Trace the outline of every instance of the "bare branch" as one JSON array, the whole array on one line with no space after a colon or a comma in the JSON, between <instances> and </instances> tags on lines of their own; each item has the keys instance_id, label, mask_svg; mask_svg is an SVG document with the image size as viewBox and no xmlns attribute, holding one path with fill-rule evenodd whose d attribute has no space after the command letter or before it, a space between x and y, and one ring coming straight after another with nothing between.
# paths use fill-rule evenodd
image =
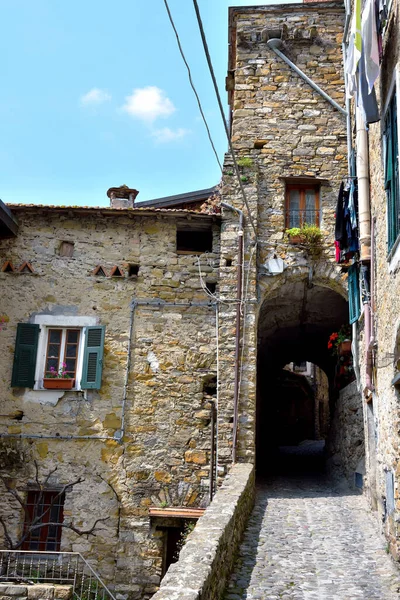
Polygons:
<instances>
[{"instance_id":1,"label":"bare branch","mask_svg":"<svg viewBox=\"0 0 400 600\"><path fill-rule=\"evenodd\" d=\"M30 528L31 528L43 519L43 518L52 508L56 502L66 491L68 489L84 481L80 476L76 481L70 483L63 486L62 490L58 491L60 492L52 498L48 507L35 518L30 524ZM40 499L41 501L40 495L37 502L39 505Z\"/></svg>"},{"instance_id":2,"label":"bare branch","mask_svg":"<svg viewBox=\"0 0 400 600\"><path fill-rule=\"evenodd\" d=\"M46 487L48 483L51 476L57 471L57 467L53 468L55 469L50 470L44 481L43 486Z\"/></svg>"},{"instance_id":3,"label":"bare branch","mask_svg":"<svg viewBox=\"0 0 400 600\"><path fill-rule=\"evenodd\" d=\"M30 527L30 533L34 530L39 529L43 527L55 526L70 529L76 533L80 535L95 535L94 531L98 523L107 521L111 517L106 517L104 518L100 518L96 520L91 528L87 530L83 530L78 528L74 525L72 521L69 523L63 523L53 522L41 523Z\"/></svg>"},{"instance_id":4,"label":"bare branch","mask_svg":"<svg viewBox=\"0 0 400 600\"><path fill-rule=\"evenodd\" d=\"M9 546L9 549L13 550L15 548L11 538L8 532L8 530L4 520L1 516L0 518L0 523L2 526L4 531L4 535Z\"/></svg>"}]
</instances>

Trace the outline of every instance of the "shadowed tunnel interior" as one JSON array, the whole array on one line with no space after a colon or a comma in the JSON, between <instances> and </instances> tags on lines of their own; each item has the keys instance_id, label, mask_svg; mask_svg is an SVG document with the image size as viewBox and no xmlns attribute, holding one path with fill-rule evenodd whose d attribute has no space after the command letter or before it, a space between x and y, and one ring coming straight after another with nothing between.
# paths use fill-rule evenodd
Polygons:
<instances>
[{"instance_id":1,"label":"shadowed tunnel interior","mask_svg":"<svg viewBox=\"0 0 400 600\"><path fill-rule=\"evenodd\" d=\"M316 398L315 373L325 373L328 379L326 392L331 405L334 395L333 384L335 361L327 347L329 335L348 322L348 305L346 300L338 293L329 288L312 284L307 280L287 282L265 299L260 310L258 332L256 457L257 473L262 474L281 471L289 468L298 469L315 462L320 465L324 438L326 434L318 409L318 402ZM306 361L311 364L315 374L308 377L283 368L290 363L303 363ZM308 453L306 440L319 440ZM315 461L315 447L320 450L318 460ZM299 452L292 450L295 446L303 449ZM307 454L314 455L308 461ZM329 423L329 408L326 422Z\"/></svg>"}]
</instances>

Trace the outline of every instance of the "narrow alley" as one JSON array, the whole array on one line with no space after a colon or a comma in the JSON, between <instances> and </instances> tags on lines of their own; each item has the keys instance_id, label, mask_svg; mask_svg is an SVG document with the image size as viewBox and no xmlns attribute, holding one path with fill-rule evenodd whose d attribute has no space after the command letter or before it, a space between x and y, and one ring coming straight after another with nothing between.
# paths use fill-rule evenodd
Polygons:
<instances>
[{"instance_id":1,"label":"narrow alley","mask_svg":"<svg viewBox=\"0 0 400 600\"><path fill-rule=\"evenodd\" d=\"M258 482L255 506L247 527L236 564L228 584L224 600L270 600L281 599L312 600L391 600L400 597L400 585L399 572L387 552L384 539L378 534L376 522L368 511L364 497L348 490L338 489L331 485L323 474L313 473L304 474L286 472L285 475L273 475Z\"/></svg>"}]
</instances>

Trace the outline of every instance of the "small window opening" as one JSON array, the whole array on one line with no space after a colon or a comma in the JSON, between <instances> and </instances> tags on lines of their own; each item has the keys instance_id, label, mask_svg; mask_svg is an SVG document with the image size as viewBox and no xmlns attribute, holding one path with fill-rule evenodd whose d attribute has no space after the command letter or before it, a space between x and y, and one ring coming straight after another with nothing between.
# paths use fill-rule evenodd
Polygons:
<instances>
[{"instance_id":1,"label":"small window opening","mask_svg":"<svg viewBox=\"0 0 400 600\"><path fill-rule=\"evenodd\" d=\"M293 371L299 373L308 371L307 370L307 362L305 361L294 361L293 364Z\"/></svg>"},{"instance_id":2,"label":"small window opening","mask_svg":"<svg viewBox=\"0 0 400 600\"><path fill-rule=\"evenodd\" d=\"M177 252L184 254L200 254L206 252L212 252L212 244L213 238L211 230L177 230Z\"/></svg>"},{"instance_id":3,"label":"small window opening","mask_svg":"<svg viewBox=\"0 0 400 600\"><path fill-rule=\"evenodd\" d=\"M164 576L170 565L178 561L180 552L186 541L187 536L192 532L195 525L195 520L184 519L181 525L173 528L172 526L163 528L164 532L164 551L162 571L162 576Z\"/></svg>"},{"instance_id":4,"label":"small window opening","mask_svg":"<svg viewBox=\"0 0 400 600\"><path fill-rule=\"evenodd\" d=\"M230 267L232 266L232 262L233 262L232 258L226 258L225 261L225 265L226 267Z\"/></svg>"},{"instance_id":5,"label":"small window opening","mask_svg":"<svg viewBox=\"0 0 400 600\"><path fill-rule=\"evenodd\" d=\"M74 248L74 243L72 242L66 241L62 241L60 245L59 251L59 255L63 257L71 257L73 256Z\"/></svg>"},{"instance_id":6,"label":"small window opening","mask_svg":"<svg viewBox=\"0 0 400 600\"><path fill-rule=\"evenodd\" d=\"M111 277L123 277L123 272L121 268L116 265L111 269L110 276Z\"/></svg>"},{"instance_id":7,"label":"small window opening","mask_svg":"<svg viewBox=\"0 0 400 600\"><path fill-rule=\"evenodd\" d=\"M215 294L216 290L216 283L214 282L206 282L206 287L209 292L213 294Z\"/></svg>"},{"instance_id":8,"label":"small window opening","mask_svg":"<svg viewBox=\"0 0 400 600\"><path fill-rule=\"evenodd\" d=\"M128 276L131 277L137 277L139 272L139 265L135 264L129 264L128 271Z\"/></svg>"},{"instance_id":9,"label":"small window opening","mask_svg":"<svg viewBox=\"0 0 400 600\"><path fill-rule=\"evenodd\" d=\"M53 551L60 551L62 527L60 526L63 522L63 513L65 494L58 491L36 491L28 491L27 496L24 529L24 535L28 534L22 545L22 550ZM41 527L30 528L33 521Z\"/></svg>"},{"instance_id":10,"label":"small window opening","mask_svg":"<svg viewBox=\"0 0 400 600\"><path fill-rule=\"evenodd\" d=\"M1 272L14 272L15 270L13 265L11 261L6 261L3 265L1 270L3 271Z\"/></svg>"},{"instance_id":11,"label":"small window opening","mask_svg":"<svg viewBox=\"0 0 400 600\"><path fill-rule=\"evenodd\" d=\"M287 228L301 228L306 224L319 226L320 222L320 209L319 186L314 184L291 184L286 186L285 224Z\"/></svg>"},{"instance_id":12,"label":"small window opening","mask_svg":"<svg viewBox=\"0 0 400 600\"><path fill-rule=\"evenodd\" d=\"M98 265L95 269L94 268L93 275L101 277L107 277L107 275L106 271L102 265Z\"/></svg>"},{"instance_id":13,"label":"small window opening","mask_svg":"<svg viewBox=\"0 0 400 600\"><path fill-rule=\"evenodd\" d=\"M23 273L33 273L34 271L31 265L31 264L26 261L19 267L18 272Z\"/></svg>"},{"instance_id":14,"label":"small window opening","mask_svg":"<svg viewBox=\"0 0 400 600\"><path fill-rule=\"evenodd\" d=\"M215 396L217 393L217 376L215 375L209 375L204 379L203 386L203 393L206 395Z\"/></svg>"}]
</instances>

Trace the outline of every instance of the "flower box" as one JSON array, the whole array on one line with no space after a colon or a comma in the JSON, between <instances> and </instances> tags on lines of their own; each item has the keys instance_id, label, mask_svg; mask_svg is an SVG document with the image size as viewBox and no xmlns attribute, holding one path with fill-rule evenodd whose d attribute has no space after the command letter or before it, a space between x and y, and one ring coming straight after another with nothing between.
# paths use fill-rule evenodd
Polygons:
<instances>
[{"instance_id":1,"label":"flower box","mask_svg":"<svg viewBox=\"0 0 400 600\"><path fill-rule=\"evenodd\" d=\"M43 378L43 387L46 389L56 389L69 390L74 387L75 380L71 378Z\"/></svg>"},{"instance_id":2,"label":"flower box","mask_svg":"<svg viewBox=\"0 0 400 600\"><path fill-rule=\"evenodd\" d=\"M345 340L338 345L338 355L341 356L351 354L351 340Z\"/></svg>"},{"instance_id":3,"label":"flower box","mask_svg":"<svg viewBox=\"0 0 400 600\"><path fill-rule=\"evenodd\" d=\"M290 234L289 239L290 244L294 245L298 245L304 243L304 239L303 236L299 235L291 235Z\"/></svg>"}]
</instances>

